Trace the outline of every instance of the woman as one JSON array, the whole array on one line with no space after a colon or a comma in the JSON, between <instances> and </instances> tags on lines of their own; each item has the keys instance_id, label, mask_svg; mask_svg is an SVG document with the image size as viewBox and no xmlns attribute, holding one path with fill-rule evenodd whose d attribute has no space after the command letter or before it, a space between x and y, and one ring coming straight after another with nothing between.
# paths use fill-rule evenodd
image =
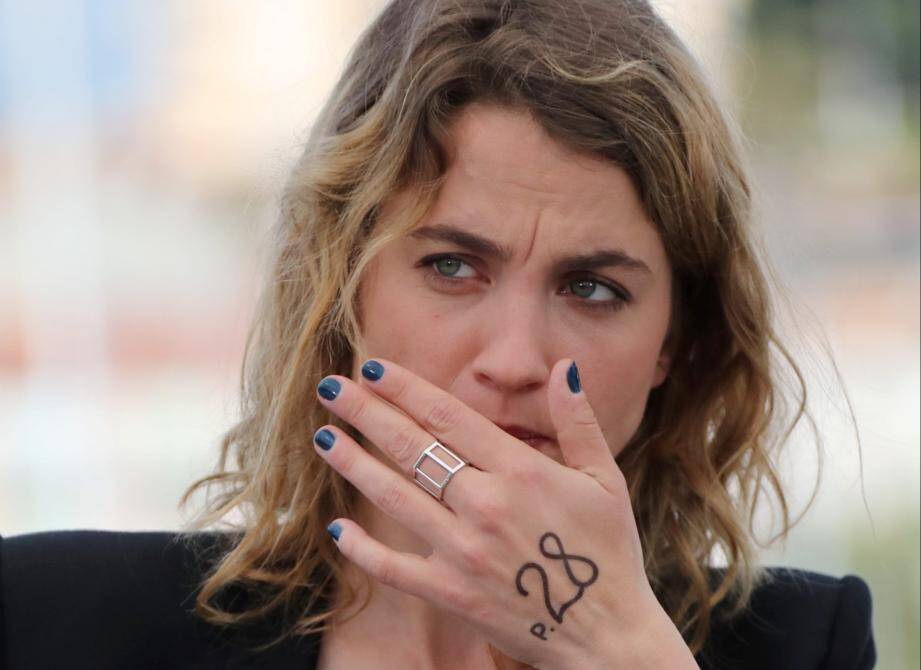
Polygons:
<instances>
[{"instance_id":1,"label":"woman","mask_svg":"<svg viewBox=\"0 0 921 670\"><path fill-rule=\"evenodd\" d=\"M870 668L875 662L868 589L862 579L759 567L750 520L762 486L769 484L780 499L784 536L790 521L771 453L804 414L805 391L797 369L773 330L768 280L753 239L750 188L735 132L685 48L647 4L639 0L505 1L394 0L365 32L290 178L276 232L276 252L248 347L242 420L225 436L218 472L193 484L183 501L205 488L210 503L187 534L55 533L8 539L3 551L6 658L15 668L63 658L48 647L48 631L76 649L66 660L91 667L544 668ZM779 390L783 362L801 382L792 417ZM233 514L240 520L230 533L197 532ZM33 612L46 616L41 633L27 630ZM726 554L728 569L709 567L715 549Z\"/></svg>"}]
</instances>

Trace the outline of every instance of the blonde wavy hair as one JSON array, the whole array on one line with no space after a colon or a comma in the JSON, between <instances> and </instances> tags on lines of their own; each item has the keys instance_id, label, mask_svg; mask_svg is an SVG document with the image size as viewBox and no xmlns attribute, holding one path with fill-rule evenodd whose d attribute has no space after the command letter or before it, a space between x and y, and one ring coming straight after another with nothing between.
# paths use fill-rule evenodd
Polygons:
<instances>
[{"instance_id":1,"label":"blonde wavy hair","mask_svg":"<svg viewBox=\"0 0 921 670\"><path fill-rule=\"evenodd\" d=\"M822 453L820 436L807 408L804 377L775 331L770 265L753 230L753 199L737 126L721 108L693 56L645 0L393 0L361 35L287 182L273 239L267 277L247 342L241 379L241 419L224 435L216 472L193 483L181 498L181 508L204 488L205 499L187 534L236 518L233 532L203 578L195 606L200 616L217 625L242 625L282 611L291 617L281 637L321 632L359 596L343 579L343 559L325 529L335 517L354 517L358 491L315 454L310 437L325 422L356 432L316 402L315 385L327 374L351 375L356 355L364 359L356 298L364 269L383 246L415 225L432 205L447 165L446 130L463 105L482 100L527 110L554 140L607 158L627 171L663 241L674 274L672 326L667 343L673 358L668 380L651 392L641 426L617 459L629 486L650 584L695 655L704 647L718 603L728 619L744 610L755 588L770 576L758 563L754 522L758 498L770 488L781 504L781 538L793 527L775 461L795 425L805 416ZM412 210L387 223L377 219L383 201L409 186L419 190ZM244 607L231 607L223 596L239 587L249 595ZM343 608L325 607L337 586L346 589ZM709 570L716 549L729 563L724 573Z\"/></svg>"}]
</instances>

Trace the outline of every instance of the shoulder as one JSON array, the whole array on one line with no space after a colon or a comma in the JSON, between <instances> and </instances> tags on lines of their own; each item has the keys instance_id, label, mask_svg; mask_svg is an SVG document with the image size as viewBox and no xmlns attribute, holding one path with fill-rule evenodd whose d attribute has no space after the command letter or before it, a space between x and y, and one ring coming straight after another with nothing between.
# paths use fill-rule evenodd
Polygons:
<instances>
[{"instance_id":1,"label":"shoulder","mask_svg":"<svg viewBox=\"0 0 921 670\"><path fill-rule=\"evenodd\" d=\"M875 666L876 653L872 630L872 597L866 582L857 575L837 577L813 571L782 567L767 568L766 580L755 590L746 613L730 621L714 620L712 633L702 654L702 668L783 668L791 670L804 669L867 669Z\"/></svg>"},{"instance_id":2,"label":"shoulder","mask_svg":"<svg viewBox=\"0 0 921 670\"><path fill-rule=\"evenodd\" d=\"M160 572L193 568L188 560L218 548L226 536L220 533L199 533L184 535L166 531L132 532L97 530L60 530L25 534L9 537L0 537L0 551L6 568L21 571L18 576L26 578L43 567L55 567L57 577L65 577L70 570L80 568L82 576L86 576L85 569L89 567L98 572L114 569L134 571L140 560ZM54 574L42 573L43 578L55 577Z\"/></svg>"},{"instance_id":3,"label":"shoulder","mask_svg":"<svg viewBox=\"0 0 921 670\"><path fill-rule=\"evenodd\" d=\"M6 615L30 615L39 611L64 619L88 612L116 616L119 611L134 607L142 599L153 614L167 605L178 605L193 591L203 567L201 563L209 548L218 548L219 534L200 534L187 538L168 532L122 532L87 530L73 530L32 533L0 539L0 583ZM47 605L55 603L68 606L48 612Z\"/></svg>"},{"instance_id":4,"label":"shoulder","mask_svg":"<svg viewBox=\"0 0 921 670\"><path fill-rule=\"evenodd\" d=\"M92 530L74 530L33 533L0 539L0 666L6 661L9 667L50 667L65 664L69 667L224 667L249 653L233 643L228 632L208 625L194 614L195 595L210 564L233 538L225 533L120 532Z\"/></svg>"}]
</instances>

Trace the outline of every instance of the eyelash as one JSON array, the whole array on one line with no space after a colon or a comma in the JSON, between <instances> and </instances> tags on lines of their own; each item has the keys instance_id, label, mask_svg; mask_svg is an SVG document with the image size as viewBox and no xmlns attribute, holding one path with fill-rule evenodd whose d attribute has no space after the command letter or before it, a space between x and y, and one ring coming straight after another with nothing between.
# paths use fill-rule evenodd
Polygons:
<instances>
[{"instance_id":1,"label":"eyelash","mask_svg":"<svg viewBox=\"0 0 921 670\"><path fill-rule=\"evenodd\" d=\"M608 289L618 297L608 301L594 301L587 299L580 300L588 309L598 310L619 311L632 301L630 294L619 286L606 281L602 281L591 275L585 275L571 279L568 284L581 279L591 281ZM417 266L422 268L428 277L446 286L456 286L458 282L468 278L453 279L441 274L434 268L434 264L440 260L451 259L459 261L468 265L472 265L462 257L455 254L438 254L428 256L420 260Z\"/></svg>"}]
</instances>

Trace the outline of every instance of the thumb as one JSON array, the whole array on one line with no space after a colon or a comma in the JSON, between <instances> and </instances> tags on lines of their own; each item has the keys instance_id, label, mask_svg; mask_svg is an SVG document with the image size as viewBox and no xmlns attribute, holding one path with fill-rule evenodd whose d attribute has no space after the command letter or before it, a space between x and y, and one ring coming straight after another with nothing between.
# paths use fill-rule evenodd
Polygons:
<instances>
[{"instance_id":1,"label":"thumb","mask_svg":"<svg viewBox=\"0 0 921 670\"><path fill-rule=\"evenodd\" d=\"M601 483L604 488L613 492L623 478L582 386L577 366L573 359L559 360L551 371L549 387L549 405L551 420L557 433L557 439L566 465L589 475Z\"/></svg>"}]
</instances>

